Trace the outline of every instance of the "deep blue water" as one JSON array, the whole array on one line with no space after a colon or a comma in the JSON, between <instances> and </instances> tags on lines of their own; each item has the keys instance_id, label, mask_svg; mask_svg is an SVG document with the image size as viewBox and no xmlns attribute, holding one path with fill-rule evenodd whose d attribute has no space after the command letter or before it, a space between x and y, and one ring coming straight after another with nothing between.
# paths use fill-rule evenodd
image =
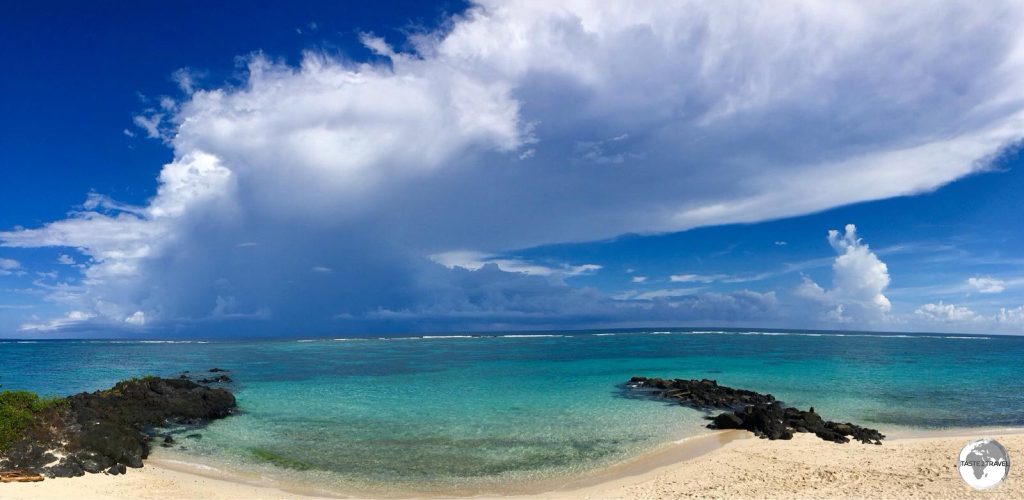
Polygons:
<instances>
[{"instance_id":1,"label":"deep blue water","mask_svg":"<svg viewBox=\"0 0 1024 500\"><path fill-rule=\"evenodd\" d=\"M108 387L120 379L149 374L173 376L186 369L197 373L215 366L230 369L242 413L201 430L202 439L186 439L182 431L178 449L157 451L157 456L185 455L189 460L341 488L411 488L490 485L588 470L622 460L669 441L705 432L700 412L665 403L623 397L618 385L634 375L717 379L719 383L770 393L789 404L801 407L814 406L825 418L858 422L888 432L982 426L1024 426L1024 341L1023 337L672 329L662 331L596 332L538 335L253 341L168 342L140 341L0 341L0 382L4 389L26 389L56 396Z\"/></svg>"}]
</instances>

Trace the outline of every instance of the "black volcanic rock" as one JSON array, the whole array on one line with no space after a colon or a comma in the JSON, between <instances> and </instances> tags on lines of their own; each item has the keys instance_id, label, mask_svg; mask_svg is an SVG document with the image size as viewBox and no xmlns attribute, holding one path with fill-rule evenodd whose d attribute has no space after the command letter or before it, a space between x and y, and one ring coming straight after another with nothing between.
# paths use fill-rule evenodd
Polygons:
<instances>
[{"instance_id":1,"label":"black volcanic rock","mask_svg":"<svg viewBox=\"0 0 1024 500\"><path fill-rule=\"evenodd\" d=\"M713 418L713 422L714 428L721 429L737 429L742 428L743 422L735 413L730 412L726 412L720 414Z\"/></svg>"},{"instance_id":2,"label":"black volcanic rock","mask_svg":"<svg viewBox=\"0 0 1024 500\"><path fill-rule=\"evenodd\" d=\"M30 471L50 477L69 477L102 472L113 474L124 473L126 467L141 467L150 450L149 444L153 428L174 424L194 425L229 416L236 406L235 398L228 390L207 387L188 380L147 377L120 382L111 389L71 396L38 417L22 438L0 455L0 470L16 469ZM63 457L58 461L53 451L59 452ZM163 440L168 444L174 441L168 437Z\"/></svg>"},{"instance_id":3,"label":"black volcanic rock","mask_svg":"<svg viewBox=\"0 0 1024 500\"><path fill-rule=\"evenodd\" d=\"M712 422L707 427L721 429L745 429L760 437L770 439L791 439L794 432L813 433L821 439L838 443L850 442L848 436L863 443L879 444L886 437L876 430L849 423L838 423L822 419L811 406L808 412L785 406L771 395L718 385L716 380L693 380L632 377L626 386L633 391L646 391L657 397L673 400L680 404L703 410L729 410L711 418Z\"/></svg>"},{"instance_id":4,"label":"black volcanic rock","mask_svg":"<svg viewBox=\"0 0 1024 500\"><path fill-rule=\"evenodd\" d=\"M225 375L219 375L214 377L201 379L197 382L204 384L217 383L229 383L233 381L229 376Z\"/></svg>"},{"instance_id":5,"label":"black volcanic rock","mask_svg":"<svg viewBox=\"0 0 1024 500\"><path fill-rule=\"evenodd\" d=\"M759 437L770 439L792 439L793 432L785 420L785 410L779 402L746 406L741 412L736 412L732 414L741 420L740 428L750 431Z\"/></svg>"},{"instance_id":6,"label":"black volcanic rock","mask_svg":"<svg viewBox=\"0 0 1024 500\"><path fill-rule=\"evenodd\" d=\"M737 389L718 385L717 381L705 379L699 380L668 379L637 377L632 377L627 385L633 389L642 388L654 390L660 396L677 400L681 404L702 409L732 409L741 408L746 405L771 403L775 401L775 397L747 390Z\"/></svg>"},{"instance_id":7,"label":"black volcanic rock","mask_svg":"<svg viewBox=\"0 0 1024 500\"><path fill-rule=\"evenodd\" d=\"M126 465L118 463L109 468L105 473L108 474L113 475L126 474Z\"/></svg>"}]
</instances>

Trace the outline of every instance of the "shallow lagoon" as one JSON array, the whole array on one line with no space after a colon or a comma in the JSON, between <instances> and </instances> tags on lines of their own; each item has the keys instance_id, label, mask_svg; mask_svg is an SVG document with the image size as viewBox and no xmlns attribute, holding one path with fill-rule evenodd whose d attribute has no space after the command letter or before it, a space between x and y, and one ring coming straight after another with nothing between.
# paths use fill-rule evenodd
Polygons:
<instances>
[{"instance_id":1,"label":"shallow lagoon","mask_svg":"<svg viewBox=\"0 0 1024 500\"><path fill-rule=\"evenodd\" d=\"M344 489L447 490L455 486L477 490L592 470L643 453L667 442L705 432L702 413L662 402L624 397L618 386L633 375L717 379L720 383L770 393L789 404L802 407L813 406L826 418L851 421L897 433L923 429L1024 425L1024 337L881 334L834 332L675 329L526 334L226 342L78 341L0 342L0 383L7 389L28 389L50 395L104 388L123 378L147 374L173 376L182 371L202 372L214 366L230 369L242 413L204 428L199 439L178 435L179 447L156 453L277 478Z\"/></svg>"}]
</instances>

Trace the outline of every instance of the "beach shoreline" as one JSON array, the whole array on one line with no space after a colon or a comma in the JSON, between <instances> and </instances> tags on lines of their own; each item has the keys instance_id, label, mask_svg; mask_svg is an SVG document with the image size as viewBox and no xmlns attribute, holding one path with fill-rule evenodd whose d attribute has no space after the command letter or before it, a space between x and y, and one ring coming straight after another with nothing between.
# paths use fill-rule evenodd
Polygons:
<instances>
[{"instance_id":1,"label":"beach shoreline","mask_svg":"<svg viewBox=\"0 0 1024 500\"><path fill-rule=\"evenodd\" d=\"M40 483L0 484L0 497L16 499L47 498L203 498L220 499L249 498L542 498L569 499L598 498L825 498L846 497L967 498L976 493L961 480L955 468L956 453L969 440L992 436L1008 447L1012 463L1024 460L1024 429L980 428L943 431L922 431L920 435L892 439L879 446L856 443L838 444L825 442L812 435L800 434L790 441L768 441L743 431L720 431L682 440L611 466L575 477L514 486L502 491L469 491L439 494L424 492L382 496L365 492L335 491L308 485L291 484L264 477L247 477L196 463L156 458L122 476L97 474L67 479L48 479ZM1000 486L985 492L986 498L1024 498L1024 481L1011 475Z\"/></svg>"}]
</instances>

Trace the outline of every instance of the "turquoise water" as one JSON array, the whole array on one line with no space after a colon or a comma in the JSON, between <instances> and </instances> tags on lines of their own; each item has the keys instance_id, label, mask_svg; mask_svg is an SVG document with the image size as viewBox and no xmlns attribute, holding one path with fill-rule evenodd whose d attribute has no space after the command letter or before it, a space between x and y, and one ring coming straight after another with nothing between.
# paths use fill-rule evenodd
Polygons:
<instances>
[{"instance_id":1,"label":"turquoise water","mask_svg":"<svg viewBox=\"0 0 1024 500\"><path fill-rule=\"evenodd\" d=\"M252 471L264 476L341 489L475 491L591 470L620 461L674 440L704 432L701 412L653 401L625 397L618 386L632 375L717 379L720 383L770 393L792 406L814 406L825 418L852 421L892 432L920 429L1024 425L1024 337L924 335L684 329L680 330L489 336L206 342L83 341L0 342L0 382L4 389L26 389L54 395L104 388L120 379L147 374L173 376L184 370L199 372L215 366L230 369L242 413L200 430L201 439L184 437L194 431L181 431L174 453L215 466Z\"/></svg>"}]
</instances>

